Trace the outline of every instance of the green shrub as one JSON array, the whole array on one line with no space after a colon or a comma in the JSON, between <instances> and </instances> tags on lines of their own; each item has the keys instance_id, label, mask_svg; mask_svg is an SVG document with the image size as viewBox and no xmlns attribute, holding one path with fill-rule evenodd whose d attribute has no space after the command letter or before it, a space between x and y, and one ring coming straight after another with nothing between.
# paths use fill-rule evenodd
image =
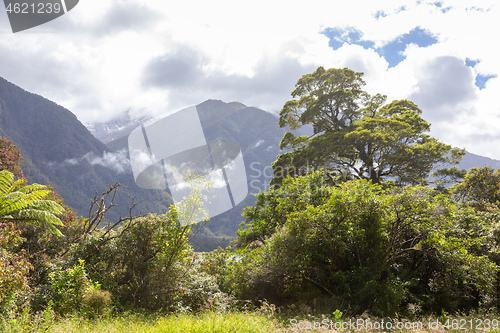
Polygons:
<instances>
[{"instance_id":1,"label":"green shrub","mask_svg":"<svg viewBox=\"0 0 500 333\"><path fill-rule=\"evenodd\" d=\"M100 289L100 285L89 279L85 270L85 264L84 260L79 260L78 264L72 268L57 271L49 273L49 281L50 285L49 290L49 297L54 303L54 309L56 313L62 316L78 311L80 311L84 302L84 297L94 291Z\"/></svg>"},{"instance_id":2,"label":"green shrub","mask_svg":"<svg viewBox=\"0 0 500 333\"><path fill-rule=\"evenodd\" d=\"M332 306L341 307L353 316L368 311L377 316L390 316L405 311L408 303L417 304L426 312L437 312L443 308L448 312L473 310L490 301L498 268L487 256L496 250L490 235L491 222L475 214L473 210L459 206L455 201L426 187L420 186L385 188L365 180L349 181L335 187L321 185L322 173L316 172L306 176L284 179L282 187L259 195L256 207L246 209L247 229L242 229L238 243L241 247L228 262L227 286L241 299L264 299L277 304L300 302L310 305L315 300L328 300ZM258 239L260 246L252 246Z\"/></svg>"},{"instance_id":3,"label":"green shrub","mask_svg":"<svg viewBox=\"0 0 500 333\"><path fill-rule=\"evenodd\" d=\"M195 264L189 268L181 281L179 281L179 292L177 295L175 302L175 310L182 312L196 312L208 310L215 311L226 310L230 308L234 299L227 294L220 290L216 277L200 270L199 264Z\"/></svg>"},{"instance_id":4,"label":"green shrub","mask_svg":"<svg viewBox=\"0 0 500 333\"><path fill-rule=\"evenodd\" d=\"M11 311L15 310L17 305L28 295L30 289L28 283L28 275L29 271L32 267L26 257L24 251L17 251L17 248L22 241L18 230L15 229L13 224L0 222L0 315L4 315Z\"/></svg>"},{"instance_id":5,"label":"green shrub","mask_svg":"<svg viewBox=\"0 0 500 333\"><path fill-rule=\"evenodd\" d=\"M97 289L92 289L87 293L83 296L82 303L82 311L86 317L92 319L108 314L111 308L112 300L110 291L106 291Z\"/></svg>"}]
</instances>

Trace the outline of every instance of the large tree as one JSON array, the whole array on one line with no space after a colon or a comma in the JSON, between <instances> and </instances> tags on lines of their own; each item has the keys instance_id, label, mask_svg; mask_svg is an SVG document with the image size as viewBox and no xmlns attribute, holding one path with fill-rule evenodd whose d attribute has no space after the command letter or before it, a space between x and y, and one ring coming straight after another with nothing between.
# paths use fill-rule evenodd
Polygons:
<instances>
[{"instance_id":1,"label":"large tree","mask_svg":"<svg viewBox=\"0 0 500 333\"><path fill-rule=\"evenodd\" d=\"M464 154L463 150L454 149L427 134L431 125L421 117L422 111L411 101L399 100L386 104L386 96L378 94L371 96L362 89L365 83L362 78L363 73L355 72L349 69L327 69L319 67L315 72L305 75L299 79L292 94L294 99L286 102L280 113L279 125L295 130L305 125L312 125L312 134L299 136L290 132L286 133L281 142L281 149L293 148L293 150L280 155L274 163L274 183L280 183L282 178L287 175L296 175L306 170L323 168L346 178L371 179L375 184L391 178L398 184L425 184L429 173L437 164L457 163Z\"/></svg>"}]
</instances>

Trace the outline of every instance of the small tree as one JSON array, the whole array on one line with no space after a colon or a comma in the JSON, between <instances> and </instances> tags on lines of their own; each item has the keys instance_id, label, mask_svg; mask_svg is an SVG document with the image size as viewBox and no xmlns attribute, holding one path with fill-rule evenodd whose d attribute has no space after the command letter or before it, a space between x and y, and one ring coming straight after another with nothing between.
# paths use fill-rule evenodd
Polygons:
<instances>
[{"instance_id":1,"label":"small tree","mask_svg":"<svg viewBox=\"0 0 500 333\"><path fill-rule=\"evenodd\" d=\"M58 314L63 316L71 313L81 311L84 303L85 296L89 295L95 290L100 290L100 285L90 280L85 269L85 263L83 260L79 260L78 264L71 268L63 269L52 272L49 275L50 290L49 297L54 303L54 309Z\"/></svg>"}]
</instances>

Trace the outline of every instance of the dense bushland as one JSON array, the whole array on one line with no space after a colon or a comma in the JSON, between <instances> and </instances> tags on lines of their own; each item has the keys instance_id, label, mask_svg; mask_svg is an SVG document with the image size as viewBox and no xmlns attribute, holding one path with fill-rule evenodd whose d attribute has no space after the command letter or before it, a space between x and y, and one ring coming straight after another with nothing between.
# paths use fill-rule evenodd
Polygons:
<instances>
[{"instance_id":1,"label":"dense bushland","mask_svg":"<svg viewBox=\"0 0 500 333\"><path fill-rule=\"evenodd\" d=\"M246 299L267 299L279 304L310 303L322 300L333 307L340 307L352 314L360 314L366 311L381 316L405 313L409 305L416 305L425 313L468 311L496 306L498 296L496 292L498 233L500 225L492 216L500 212L497 207L488 212L478 211L465 204L460 204L448 196L423 186L383 187L365 180L350 181L334 186L324 186L322 172L317 172L301 177L284 179L282 187L260 194L256 207L246 208L247 228L240 229L236 253L239 259L228 262L228 284L238 297Z\"/></svg>"},{"instance_id":2,"label":"dense bushland","mask_svg":"<svg viewBox=\"0 0 500 333\"><path fill-rule=\"evenodd\" d=\"M325 70L321 68L299 80L294 96L299 99L285 103L279 123L295 128L308 124L313 124L314 133L311 137L285 134L282 146L293 149L279 156L274 166L275 176L270 189L257 195L256 206L247 208L235 242L228 248L205 253L195 253L189 243L203 225L181 225L179 221L200 207L201 194L194 190L183 206L173 207L163 215L134 215L137 204L131 200L129 216L113 220L107 219L120 184L112 185L90 203L89 217L78 217L50 187L37 184L28 185L21 172L22 158L18 149L8 140L0 140L0 315L10 323L52 318L67 320L76 315L92 319L127 313L194 313L243 309L264 303L279 312L291 315L305 308L318 315L344 312L348 317L368 313L379 317L402 315L407 317L497 311L500 304L500 172L487 167L467 170L444 169L436 174L442 178L431 188L428 175L436 163L456 163L463 152L451 148L426 134L430 125L420 117L421 111L410 101L395 101L385 105L384 95L369 96L361 90L361 74L346 70ZM455 184L446 188L446 179L452 179Z\"/></svg>"}]
</instances>

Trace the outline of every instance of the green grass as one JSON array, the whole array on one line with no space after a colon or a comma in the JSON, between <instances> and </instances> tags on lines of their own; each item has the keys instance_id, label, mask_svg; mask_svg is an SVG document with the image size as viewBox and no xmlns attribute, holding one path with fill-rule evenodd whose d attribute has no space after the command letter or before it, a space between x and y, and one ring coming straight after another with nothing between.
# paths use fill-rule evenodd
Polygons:
<instances>
[{"instance_id":1,"label":"green grass","mask_svg":"<svg viewBox=\"0 0 500 333\"><path fill-rule=\"evenodd\" d=\"M189 333L205 332L209 333L256 332L278 332L282 333L303 332L309 332L324 333L341 331L319 328L310 330L293 328L290 324L290 318L283 318L258 310L254 312L236 312L214 313L210 312L198 314L180 314L159 316L135 314L125 314L106 317L95 320L83 319L77 316L61 319L56 319L46 313L40 317L25 313L10 319L0 319L0 332L5 333L17 332L82 333L100 333L147 332L154 333L158 332ZM437 329L426 324L443 318L430 317L420 319L424 324L422 328L417 330L401 329L394 329L390 332L421 333L470 332L484 332L484 330L444 329L441 324ZM327 317L300 316L295 323L301 322L301 328L307 328L307 322L321 321ZM479 316L457 317L462 318L472 319L483 318L496 319L496 315ZM352 332L381 332L381 330L359 328ZM500 329L487 330L492 333L499 333ZM377 318L369 318L372 322L381 320ZM409 320L400 319L405 323Z\"/></svg>"},{"instance_id":2,"label":"green grass","mask_svg":"<svg viewBox=\"0 0 500 333\"><path fill-rule=\"evenodd\" d=\"M183 314L158 317L135 315L126 315L109 318L102 318L98 320L87 320L76 317L69 318L37 324L33 324L34 320L27 322L22 320L7 322L0 326L0 331L5 332L43 332L64 333L68 332L89 333L98 333L149 332L153 333L168 332L190 333L205 332L218 332L222 333L241 332L275 332L279 329L277 322L263 315L248 313L227 312L222 314L218 313L208 313L193 315Z\"/></svg>"}]
</instances>

